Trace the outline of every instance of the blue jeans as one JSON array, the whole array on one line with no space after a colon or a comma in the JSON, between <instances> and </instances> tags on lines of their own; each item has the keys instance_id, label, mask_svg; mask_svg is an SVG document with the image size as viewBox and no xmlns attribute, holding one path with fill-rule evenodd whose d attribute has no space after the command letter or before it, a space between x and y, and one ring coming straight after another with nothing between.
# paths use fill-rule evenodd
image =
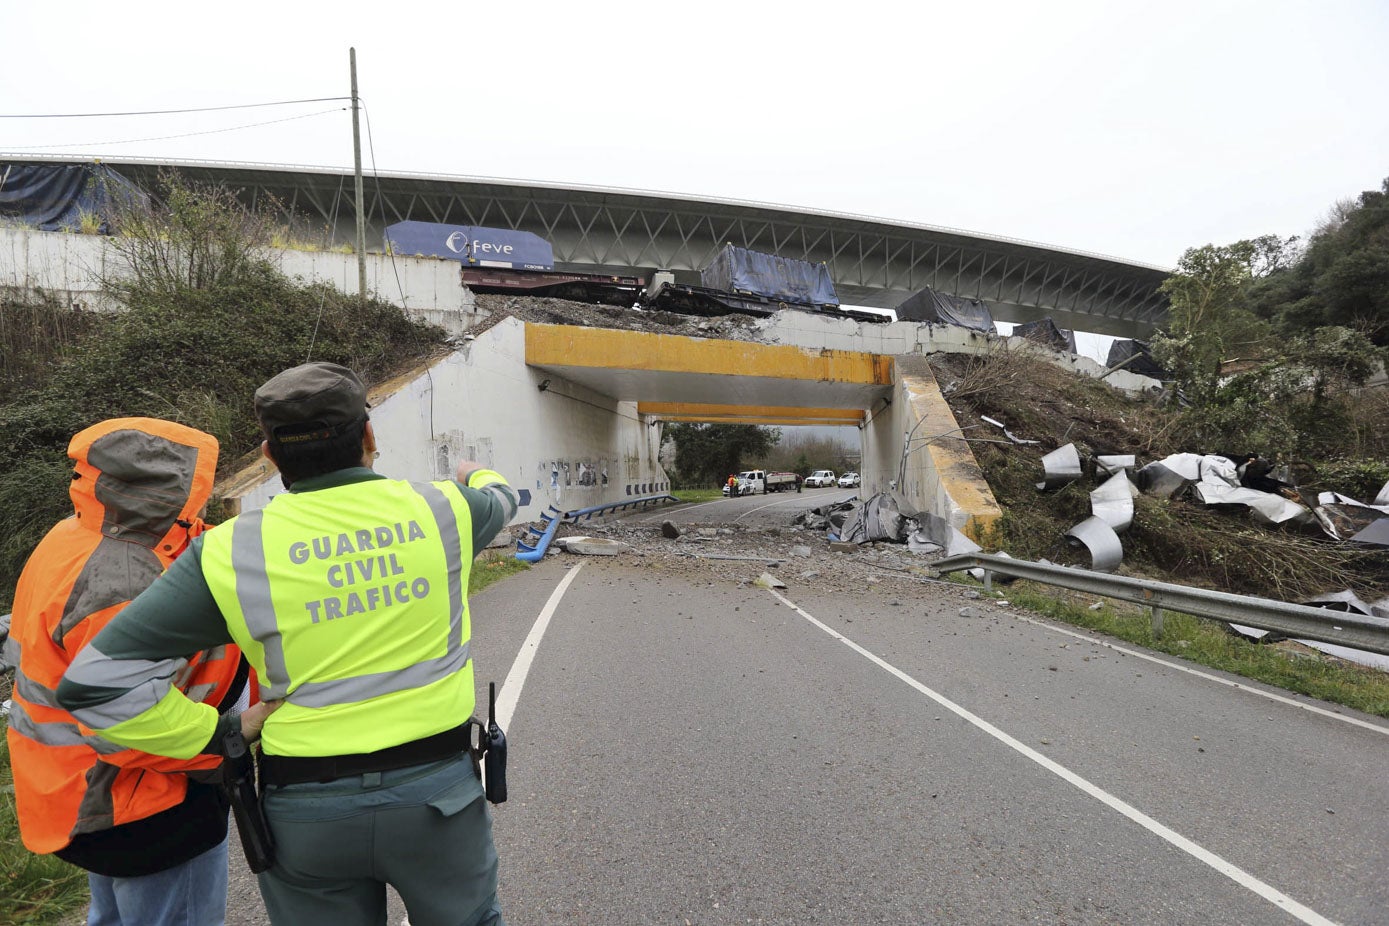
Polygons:
<instances>
[{"instance_id":1,"label":"blue jeans","mask_svg":"<svg viewBox=\"0 0 1389 926\"><path fill-rule=\"evenodd\" d=\"M223 926L225 920L228 882L228 847L225 839L221 844L188 861L157 873L135 877L113 877L88 873L91 900L86 926Z\"/></svg>"}]
</instances>

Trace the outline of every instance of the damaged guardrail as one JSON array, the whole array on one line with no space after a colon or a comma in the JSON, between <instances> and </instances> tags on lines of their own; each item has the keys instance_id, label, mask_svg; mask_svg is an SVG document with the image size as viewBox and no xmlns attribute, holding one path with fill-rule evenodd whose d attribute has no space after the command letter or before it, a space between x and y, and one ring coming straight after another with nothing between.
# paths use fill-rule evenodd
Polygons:
<instances>
[{"instance_id":1,"label":"damaged guardrail","mask_svg":"<svg viewBox=\"0 0 1389 926\"><path fill-rule=\"evenodd\" d=\"M666 501L679 503L679 498L669 494L642 497L560 513L552 504L540 517L546 526L543 531L536 530L535 526L528 527L533 543L527 543L522 539L517 540L517 560L530 563L538 562L544 557L559 525L564 522L577 523L581 518L590 519L595 515L636 507L643 508Z\"/></svg>"},{"instance_id":2,"label":"damaged guardrail","mask_svg":"<svg viewBox=\"0 0 1389 926\"><path fill-rule=\"evenodd\" d=\"M1255 597L1195 588L1156 581L1102 574L1080 569L980 553L954 555L932 563L932 568L943 573L982 568L985 588L991 590L993 573L1040 582L1150 607L1154 636L1162 634L1162 611L1167 610L1249 626L1294 639L1310 639L1389 656L1389 620Z\"/></svg>"}]
</instances>

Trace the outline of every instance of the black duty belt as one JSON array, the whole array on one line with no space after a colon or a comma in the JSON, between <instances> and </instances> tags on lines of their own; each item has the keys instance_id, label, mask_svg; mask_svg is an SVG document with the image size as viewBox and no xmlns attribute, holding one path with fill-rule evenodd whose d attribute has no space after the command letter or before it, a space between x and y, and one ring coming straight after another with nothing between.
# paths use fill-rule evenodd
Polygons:
<instances>
[{"instance_id":1,"label":"black duty belt","mask_svg":"<svg viewBox=\"0 0 1389 926\"><path fill-rule=\"evenodd\" d=\"M273 785L285 785L309 782L327 782L341 778L375 772L383 772L438 761L456 756L471 749L470 724L466 723L455 728L417 740L369 753L320 757L301 757L261 754L259 767L262 782Z\"/></svg>"}]
</instances>

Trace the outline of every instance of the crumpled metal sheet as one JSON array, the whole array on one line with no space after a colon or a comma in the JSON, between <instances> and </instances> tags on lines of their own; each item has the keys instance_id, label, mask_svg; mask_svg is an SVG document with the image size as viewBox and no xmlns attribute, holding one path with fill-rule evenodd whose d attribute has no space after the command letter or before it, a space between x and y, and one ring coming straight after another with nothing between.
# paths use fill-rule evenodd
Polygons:
<instances>
[{"instance_id":1,"label":"crumpled metal sheet","mask_svg":"<svg viewBox=\"0 0 1389 926\"><path fill-rule=\"evenodd\" d=\"M1336 592L1329 592L1302 600L1298 603L1311 606L1381 618L1389 619L1389 598L1370 604L1363 601L1355 592L1347 590Z\"/></svg>"},{"instance_id":2,"label":"crumpled metal sheet","mask_svg":"<svg viewBox=\"0 0 1389 926\"><path fill-rule=\"evenodd\" d=\"M1216 483L1198 482L1193 486L1193 492L1199 500L1208 505L1243 505L1249 508L1254 519L1268 524L1299 523L1311 521L1312 515L1308 508L1279 495L1242 487L1231 487Z\"/></svg>"},{"instance_id":3,"label":"crumpled metal sheet","mask_svg":"<svg viewBox=\"0 0 1389 926\"><path fill-rule=\"evenodd\" d=\"M1389 506L1389 481L1384 486L1380 491L1374 500L1373 504L1377 506Z\"/></svg>"},{"instance_id":4,"label":"crumpled metal sheet","mask_svg":"<svg viewBox=\"0 0 1389 926\"><path fill-rule=\"evenodd\" d=\"M1132 471L1136 465L1136 456L1132 454L1126 455L1097 455L1095 458L1097 474L1102 475L1110 475L1123 471Z\"/></svg>"},{"instance_id":5,"label":"crumpled metal sheet","mask_svg":"<svg viewBox=\"0 0 1389 926\"><path fill-rule=\"evenodd\" d=\"M928 552L924 549L927 545L944 550L945 555L950 556L983 551L980 546L952 525L948 520L929 512L922 512L917 517L919 526L908 538L909 548L914 552L919 552L911 543L923 548L920 552Z\"/></svg>"},{"instance_id":6,"label":"crumpled metal sheet","mask_svg":"<svg viewBox=\"0 0 1389 926\"><path fill-rule=\"evenodd\" d=\"M905 519L900 510L899 503L891 493L877 493L853 509L845 518L840 534L840 541L859 543L878 541L902 542L904 538Z\"/></svg>"},{"instance_id":7,"label":"crumpled metal sheet","mask_svg":"<svg viewBox=\"0 0 1389 926\"><path fill-rule=\"evenodd\" d=\"M1065 536L1085 546L1091 556L1093 571L1109 573L1114 571L1122 561L1123 552L1121 542L1117 534L1109 524L1097 517L1092 516L1071 528Z\"/></svg>"},{"instance_id":8,"label":"crumpled metal sheet","mask_svg":"<svg viewBox=\"0 0 1389 926\"><path fill-rule=\"evenodd\" d=\"M1362 505L1358 503L1333 503L1318 505L1313 511L1314 516L1326 534L1336 540L1348 540L1387 517L1376 508ZM1322 493L1323 496L1336 493Z\"/></svg>"},{"instance_id":9,"label":"crumpled metal sheet","mask_svg":"<svg viewBox=\"0 0 1389 926\"><path fill-rule=\"evenodd\" d=\"M1379 546L1389 547L1389 518L1380 518L1350 538L1353 542Z\"/></svg>"},{"instance_id":10,"label":"crumpled metal sheet","mask_svg":"<svg viewBox=\"0 0 1389 926\"><path fill-rule=\"evenodd\" d=\"M1162 460L1152 462L1141 468L1136 475L1139 488L1148 493L1165 497L1170 497L1187 485L1197 482L1201 477L1201 463L1204 458L1201 454L1187 453L1171 454Z\"/></svg>"},{"instance_id":11,"label":"crumpled metal sheet","mask_svg":"<svg viewBox=\"0 0 1389 926\"><path fill-rule=\"evenodd\" d=\"M1069 443L1047 454L1042 459L1044 470L1044 481L1036 484L1038 489L1047 490L1059 488L1081 478L1081 463L1078 451L1073 443Z\"/></svg>"},{"instance_id":12,"label":"crumpled metal sheet","mask_svg":"<svg viewBox=\"0 0 1389 926\"><path fill-rule=\"evenodd\" d=\"M1092 514L1106 523L1117 533L1127 530L1132 524L1134 513L1134 498L1138 494L1137 490L1129 481L1125 471L1121 468L1099 487L1090 493Z\"/></svg>"}]
</instances>

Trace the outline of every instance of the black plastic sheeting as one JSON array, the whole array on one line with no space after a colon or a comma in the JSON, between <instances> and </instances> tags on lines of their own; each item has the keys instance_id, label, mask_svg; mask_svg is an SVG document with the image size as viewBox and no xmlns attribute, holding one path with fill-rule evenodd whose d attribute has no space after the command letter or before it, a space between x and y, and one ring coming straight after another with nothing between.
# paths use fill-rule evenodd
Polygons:
<instances>
[{"instance_id":1,"label":"black plastic sheeting","mask_svg":"<svg viewBox=\"0 0 1389 926\"><path fill-rule=\"evenodd\" d=\"M1130 339L1120 339L1111 343L1106 363L1107 368L1113 368L1122 364L1122 368L1127 371L1156 378L1165 379L1168 375L1153 359L1147 342Z\"/></svg>"},{"instance_id":2,"label":"black plastic sheeting","mask_svg":"<svg viewBox=\"0 0 1389 926\"><path fill-rule=\"evenodd\" d=\"M148 204L148 196L128 179L103 164L41 164L0 161L0 217L45 231L75 231L81 229L84 218L94 217L100 220L96 230L108 235L117 207L134 202L143 205Z\"/></svg>"},{"instance_id":3,"label":"black plastic sheeting","mask_svg":"<svg viewBox=\"0 0 1389 926\"><path fill-rule=\"evenodd\" d=\"M1049 316L1037 321L1018 324L1012 329L1011 335L1024 337L1057 349L1077 353L1077 344L1073 330L1059 328Z\"/></svg>"},{"instance_id":4,"label":"black plastic sheeting","mask_svg":"<svg viewBox=\"0 0 1389 926\"><path fill-rule=\"evenodd\" d=\"M827 267L822 263L815 263L758 252L728 244L701 273L701 286L733 293L748 293L788 303L807 305L839 305L839 300Z\"/></svg>"},{"instance_id":5,"label":"black plastic sheeting","mask_svg":"<svg viewBox=\"0 0 1389 926\"><path fill-rule=\"evenodd\" d=\"M895 308L898 320L933 323L939 322L991 333L995 331L992 315L987 304L977 299L966 299L937 292L928 287L910 296Z\"/></svg>"}]
</instances>

